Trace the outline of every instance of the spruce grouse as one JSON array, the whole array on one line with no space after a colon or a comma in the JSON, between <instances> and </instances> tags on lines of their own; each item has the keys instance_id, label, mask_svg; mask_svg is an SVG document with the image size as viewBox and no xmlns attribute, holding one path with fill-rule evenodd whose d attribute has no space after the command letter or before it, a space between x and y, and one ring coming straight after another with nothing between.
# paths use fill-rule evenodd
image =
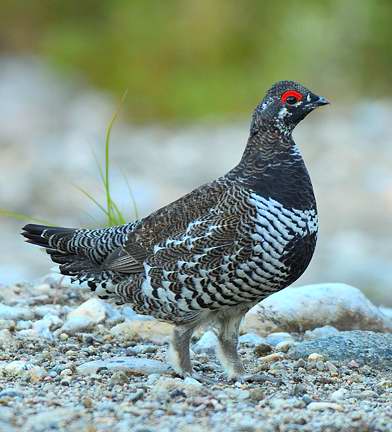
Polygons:
<instances>
[{"instance_id":1,"label":"spruce grouse","mask_svg":"<svg viewBox=\"0 0 392 432\"><path fill-rule=\"evenodd\" d=\"M302 157L292 137L293 128L317 107L328 104L326 99L316 95L302 85L292 81L281 81L272 86L253 113L247 145L240 163L225 175L196 189L174 202L138 221L121 226L101 229L74 229L28 224L22 230L27 242L43 247L64 274L80 282L84 282L102 298L112 298L119 304L130 303L137 312L174 324L173 336L169 350L169 360L176 372L183 376L192 375L189 347L192 334L197 327L208 323L216 329L218 338L218 356L228 376L233 379L241 376L244 370L237 352L239 324L242 318L251 307L271 294L288 286L301 276L311 260L315 247L318 228L317 208L311 182Z\"/></svg>"}]
</instances>

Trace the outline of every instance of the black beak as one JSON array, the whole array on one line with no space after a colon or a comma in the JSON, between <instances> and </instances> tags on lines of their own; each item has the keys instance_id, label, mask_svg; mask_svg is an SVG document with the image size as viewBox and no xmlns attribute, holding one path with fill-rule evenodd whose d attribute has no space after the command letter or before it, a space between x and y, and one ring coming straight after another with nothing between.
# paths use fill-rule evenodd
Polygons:
<instances>
[{"instance_id":1,"label":"black beak","mask_svg":"<svg viewBox=\"0 0 392 432\"><path fill-rule=\"evenodd\" d=\"M330 103L325 97L319 96L317 100L313 103L317 106L322 106L330 104Z\"/></svg>"}]
</instances>

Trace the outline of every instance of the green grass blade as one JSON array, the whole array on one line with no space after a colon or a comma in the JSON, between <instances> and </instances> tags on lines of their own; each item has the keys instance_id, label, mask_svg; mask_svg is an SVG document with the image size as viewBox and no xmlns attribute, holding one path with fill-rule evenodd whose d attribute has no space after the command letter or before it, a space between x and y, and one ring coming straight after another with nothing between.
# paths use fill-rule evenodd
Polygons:
<instances>
[{"instance_id":1,"label":"green grass blade","mask_svg":"<svg viewBox=\"0 0 392 432\"><path fill-rule=\"evenodd\" d=\"M108 213L104 206L103 206L88 192L82 188L74 184L72 185L78 190L96 205L107 217L108 215Z\"/></svg>"},{"instance_id":2,"label":"green grass blade","mask_svg":"<svg viewBox=\"0 0 392 432\"><path fill-rule=\"evenodd\" d=\"M121 108L127 96L128 90L126 90L123 95L118 106L111 119L107 128L105 140L105 167L104 184L106 196L106 203L108 215L108 219L109 223L113 216L112 214L113 208L111 204L112 202L110 190L109 175L109 170L110 164L109 155L111 134L113 126L119 114Z\"/></svg>"},{"instance_id":3,"label":"green grass blade","mask_svg":"<svg viewBox=\"0 0 392 432\"><path fill-rule=\"evenodd\" d=\"M127 223L122 213L119 209L117 205L114 201L111 201L111 203L113 211L114 216L117 223L115 224L120 225Z\"/></svg>"}]
</instances>

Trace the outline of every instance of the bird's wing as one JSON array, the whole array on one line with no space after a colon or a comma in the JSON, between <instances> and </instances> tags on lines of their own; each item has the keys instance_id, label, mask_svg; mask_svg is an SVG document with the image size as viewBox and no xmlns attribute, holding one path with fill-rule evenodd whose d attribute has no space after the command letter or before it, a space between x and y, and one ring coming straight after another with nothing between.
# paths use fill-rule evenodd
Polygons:
<instances>
[{"instance_id":1,"label":"bird's wing","mask_svg":"<svg viewBox=\"0 0 392 432\"><path fill-rule=\"evenodd\" d=\"M160 209L138 222L133 230L128 234L128 238L124 246L115 250L112 254L108 256L103 266L104 269L124 274L130 274L144 271L144 261L154 253L154 247L167 239L183 234L192 222L203 217L207 218L211 217L211 212L222 200L222 196L226 195L227 189L230 185L228 180L222 178L200 187L170 204Z\"/></svg>"},{"instance_id":2,"label":"bird's wing","mask_svg":"<svg viewBox=\"0 0 392 432\"><path fill-rule=\"evenodd\" d=\"M232 210L224 211L218 208L211 209L199 218L192 220L182 231L157 242L143 263L136 263L134 257L124 250L108 264L108 269L121 273L131 273L137 271L144 271L152 287L157 288L163 285L175 292L179 292L182 285L189 285L184 279L189 278L199 278L208 280L221 278L223 266L226 273L232 270L228 264L238 261L245 261L250 252L250 244L247 245L241 232L241 225L243 221L243 215Z\"/></svg>"}]
</instances>

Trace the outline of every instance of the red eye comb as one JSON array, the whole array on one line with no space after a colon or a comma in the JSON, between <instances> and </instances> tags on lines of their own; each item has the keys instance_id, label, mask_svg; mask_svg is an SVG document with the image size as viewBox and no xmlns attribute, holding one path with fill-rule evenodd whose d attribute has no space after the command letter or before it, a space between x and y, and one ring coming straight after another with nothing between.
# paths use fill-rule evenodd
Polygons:
<instances>
[{"instance_id":1,"label":"red eye comb","mask_svg":"<svg viewBox=\"0 0 392 432\"><path fill-rule=\"evenodd\" d=\"M281 97L282 102L285 103L289 97L292 97L296 99L296 103L297 102L303 99L303 95L299 92L295 90L289 90L285 92Z\"/></svg>"}]
</instances>

